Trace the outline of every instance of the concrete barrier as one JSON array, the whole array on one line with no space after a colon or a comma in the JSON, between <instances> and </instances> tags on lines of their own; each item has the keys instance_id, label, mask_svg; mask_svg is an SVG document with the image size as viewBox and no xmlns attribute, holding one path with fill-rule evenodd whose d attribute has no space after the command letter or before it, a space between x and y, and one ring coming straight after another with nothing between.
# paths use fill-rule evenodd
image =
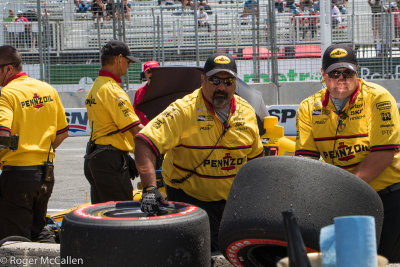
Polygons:
<instances>
[{"instance_id":1,"label":"concrete barrier","mask_svg":"<svg viewBox=\"0 0 400 267\"><path fill-rule=\"evenodd\" d=\"M60 244L52 244L29 242L7 242L0 247L0 266L15 266L34 267L38 266L43 267L58 267L61 265L70 265L85 266L85 264L81 258L74 258L70 257L62 258L60 256ZM234 267L225 258L221 253L212 255L213 264L212 267Z\"/></svg>"}]
</instances>

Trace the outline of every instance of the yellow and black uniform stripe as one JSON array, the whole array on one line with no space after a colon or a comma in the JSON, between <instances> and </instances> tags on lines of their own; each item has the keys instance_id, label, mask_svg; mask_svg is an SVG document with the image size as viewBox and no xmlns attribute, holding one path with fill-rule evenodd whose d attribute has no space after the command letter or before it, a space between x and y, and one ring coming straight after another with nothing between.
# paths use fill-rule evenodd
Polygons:
<instances>
[{"instance_id":1,"label":"yellow and black uniform stripe","mask_svg":"<svg viewBox=\"0 0 400 267\"><path fill-rule=\"evenodd\" d=\"M358 79L358 86L356 90L351 96L343 109L344 119L340 120L326 88L302 101L299 107L297 117L297 130L296 155L322 157L326 162L351 171L370 153L375 151L390 150L398 151L400 147L400 119L396 101L386 89L376 84ZM393 184L400 182L400 156L397 152L393 163L388 167L374 180L370 184L377 192Z\"/></svg>"},{"instance_id":2,"label":"yellow and black uniform stripe","mask_svg":"<svg viewBox=\"0 0 400 267\"><path fill-rule=\"evenodd\" d=\"M137 136L143 139L152 149L157 156L166 152L162 168L163 179L167 185L182 190L190 196L203 201L213 201L226 200L233 180L239 169L249 160L263 155L263 148L260 138L254 109L243 99L236 95L232 98L230 114L227 122L230 127L226 130L211 106L207 103L203 97L201 89L197 89L192 93L176 101L146 125ZM187 175L196 168L193 175L183 183L173 183L171 179L179 179ZM225 133L217 144L217 142L225 129Z\"/></svg>"},{"instance_id":3,"label":"yellow and black uniform stripe","mask_svg":"<svg viewBox=\"0 0 400 267\"><path fill-rule=\"evenodd\" d=\"M111 145L123 151L133 152L134 148L133 135L127 130L141 123L134 111L129 98L125 91L120 87L121 79L111 73L104 71L100 71L99 75L96 79L89 92L86 99L86 105L89 122L92 132L92 140L95 140L95 143L99 145ZM116 133L111 135L110 133Z\"/></svg>"}]
</instances>

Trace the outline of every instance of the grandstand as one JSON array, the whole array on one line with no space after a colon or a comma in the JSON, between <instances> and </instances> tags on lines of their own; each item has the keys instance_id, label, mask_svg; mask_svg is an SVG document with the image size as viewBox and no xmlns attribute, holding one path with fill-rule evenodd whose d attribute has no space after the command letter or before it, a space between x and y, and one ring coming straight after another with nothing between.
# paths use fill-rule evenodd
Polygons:
<instances>
[{"instance_id":1,"label":"grandstand","mask_svg":"<svg viewBox=\"0 0 400 267\"><path fill-rule=\"evenodd\" d=\"M265 23L268 19L268 0L259 0L259 13L252 22L252 17L242 18L243 0L227 1L209 0L210 7L209 20L212 31L200 27L197 32L193 11L189 9L182 10L182 5L178 0L172 5L166 6L163 2L159 7L156 0L145 1L129 0L132 5L130 21L120 19L115 23L105 20L101 23L95 23L91 13L78 13L73 0L4 0L0 2L0 23L4 24L3 20L9 8L22 11L33 10L37 12L38 1L41 5L41 13L48 15L43 17L41 30L38 29L38 22L31 21L32 32L42 32L42 51L38 50L38 45L33 49L34 45L29 43L19 47L24 57L24 61L29 64L37 64L42 56L48 77L50 74L49 65L99 63L99 49L105 42L115 38L125 40L135 55L144 61L152 59L158 60L165 64L195 64L198 59L203 60L210 54L216 51L231 52L236 58L255 62L251 64L245 63L249 77L263 73L270 76L271 47L270 38L265 28ZM373 40L370 9L366 0L350 0L347 4L347 13L342 16L342 23L332 30L332 42L353 43L358 52L359 58L364 58L373 65L379 65L378 71L383 74L393 73L399 48L399 39L394 38L394 13L382 13L382 40ZM310 69L309 78L319 70L320 44L320 30L317 26L317 34L312 39L310 31L303 37L300 30L293 21L290 10L287 6L282 13L276 12L273 26L276 30L276 42L278 58L279 73L290 71L290 67L303 69L303 65L307 63L306 69ZM4 43L10 43L6 31L0 31L0 36ZM140 66L136 66L134 77L138 76ZM310 18L306 9L303 18Z\"/></svg>"}]
</instances>

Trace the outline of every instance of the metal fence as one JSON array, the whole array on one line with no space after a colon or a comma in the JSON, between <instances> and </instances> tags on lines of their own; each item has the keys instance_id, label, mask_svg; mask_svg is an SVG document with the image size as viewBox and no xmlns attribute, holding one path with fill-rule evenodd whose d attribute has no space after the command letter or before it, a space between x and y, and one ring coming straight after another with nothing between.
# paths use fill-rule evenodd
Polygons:
<instances>
[{"instance_id":1,"label":"metal fence","mask_svg":"<svg viewBox=\"0 0 400 267\"><path fill-rule=\"evenodd\" d=\"M320 14L309 13L311 6L303 8L302 1L298 0L297 7L302 16L293 16L294 10L283 0L283 6L275 6L275 0L262 0L257 3L258 10L244 15L244 0L209 0L208 21L209 26L200 26L197 22L197 13L188 7L184 10L181 3L161 0L142 1L129 0L130 10L123 9L123 0L114 0L115 4L110 12L97 17L95 12L81 10L74 0L2 0L0 4L0 44L10 44L15 46L23 53L24 69L30 75L49 82L60 91L87 90L98 73L99 67L99 50L110 39L124 40L130 47L134 55L143 61L157 60L163 65L182 65L201 66L209 55L217 51L233 54L237 59L239 76L247 82L268 82L320 80L321 52L321 41ZM399 49L400 41L400 29L399 12L390 8L394 2L387 1L381 12L372 14L367 0L349 0L346 5L346 12L340 15L340 22L331 29L332 43L350 43L356 48L361 67L360 76L370 79L382 78L389 79L397 79L400 65ZM141 85L140 74L143 64L137 63L130 68L126 82L127 88L134 89ZM15 22L8 19L10 8L16 13L20 10L29 21Z\"/></svg>"}]
</instances>

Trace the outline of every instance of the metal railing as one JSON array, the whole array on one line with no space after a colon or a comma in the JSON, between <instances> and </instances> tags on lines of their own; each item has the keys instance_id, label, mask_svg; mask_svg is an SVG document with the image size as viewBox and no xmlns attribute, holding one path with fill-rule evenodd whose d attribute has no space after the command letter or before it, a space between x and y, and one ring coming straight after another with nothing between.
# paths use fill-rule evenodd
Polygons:
<instances>
[{"instance_id":1,"label":"metal railing","mask_svg":"<svg viewBox=\"0 0 400 267\"><path fill-rule=\"evenodd\" d=\"M231 53L236 57L239 63L239 74L250 82L267 81L303 81L319 79L321 44L321 34L319 24L319 15L310 15L306 9L303 17L293 16L288 7L281 13L273 6L268 6L269 1L259 3L258 12L242 18L243 1L226 1L222 5L216 1L210 0L209 21L210 27L197 27L193 10L183 10L178 2L171 6L157 6L156 2L140 1L132 1L132 10L128 20L122 13L122 8L113 11L120 16L108 21L105 16L102 22L94 22L91 12L79 13L72 0L18 0L9 5L17 10L34 10L39 21L22 22L1 22L0 44L10 44L16 46L21 52L26 63L42 70L42 79L62 84L69 84L91 76L74 77L83 72L79 69L98 68L99 60L99 50L109 39L122 39L129 45L133 53L144 62L148 60L159 60L163 65L173 64L200 65L212 53L216 51ZM361 12L352 12L353 2L349 0L347 13L341 16L342 21L332 29L332 43L351 43L357 51L361 66L381 78L393 78L400 63L400 43L399 12L382 12L379 16L379 38L373 35L370 9L365 2L354 0L357 6L353 10L365 10ZM142 66L138 63L130 69L129 83L140 84L139 74ZM51 76L61 71L55 67L64 65L66 69L77 68L72 78L67 71L60 77L55 78ZM3 6L3 18L6 17L9 6ZM123 0L115 0L117 4Z\"/></svg>"}]
</instances>

